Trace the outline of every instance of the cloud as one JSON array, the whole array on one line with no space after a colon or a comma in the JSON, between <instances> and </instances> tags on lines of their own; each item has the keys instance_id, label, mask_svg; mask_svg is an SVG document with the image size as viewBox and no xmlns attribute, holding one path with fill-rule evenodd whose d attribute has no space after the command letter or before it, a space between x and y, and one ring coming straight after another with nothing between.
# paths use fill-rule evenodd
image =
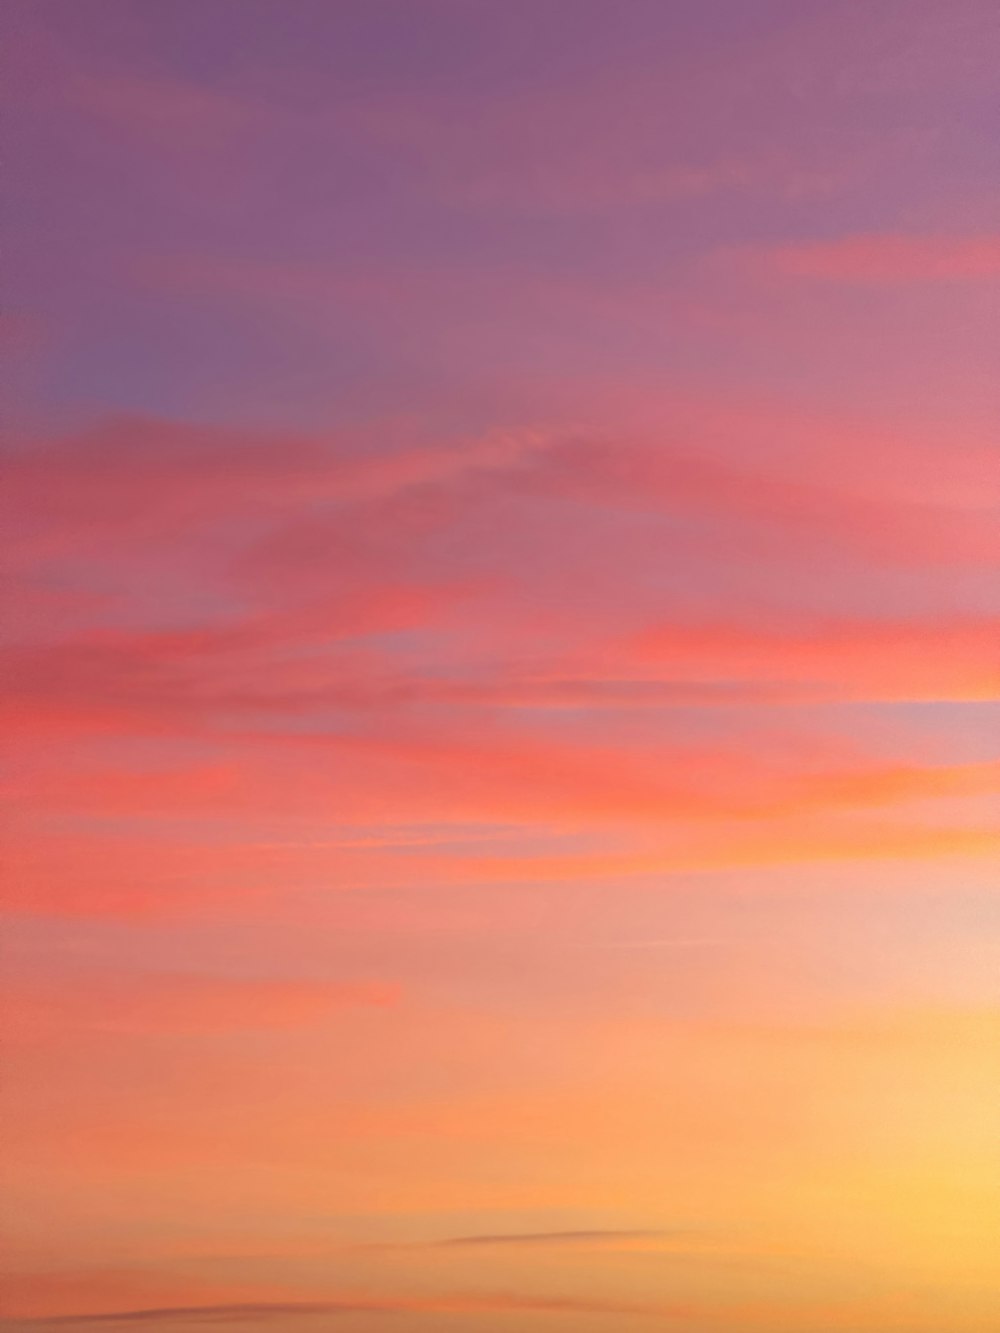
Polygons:
<instances>
[{"instance_id":1,"label":"cloud","mask_svg":"<svg viewBox=\"0 0 1000 1333\"><path fill-rule=\"evenodd\" d=\"M658 436L549 427L441 441L412 438L388 448L377 438L274 436L151 419L116 419L60 439L27 443L7 453L4 507L9 527L9 558L22 568L59 559L135 552L145 563L178 554L175 544L183 535L211 579L275 588L338 581L363 567L369 576L404 569L440 534L460 531L479 512L489 532L497 506L573 503L658 513L726 525L719 538L748 552L828 556L832 542L843 556L879 565L974 566L990 562L994 552L988 496L998 494L988 459L957 455L950 472L933 452L818 421L783 422L749 409L719 421L717 413L667 415ZM811 473L739 457L738 442L779 433L822 448ZM907 496L898 479L908 473L881 465L877 477L861 460L873 451L918 471L927 484ZM953 493L955 472L970 479L967 504L926 498ZM700 434L712 440L722 429L731 437L726 449L701 447Z\"/></svg>"},{"instance_id":2,"label":"cloud","mask_svg":"<svg viewBox=\"0 0 1000 1333\"><path fill-rule=\"evenodd\" d=\"M805 681L799 685L772 681L655 679L623 676L619 678L551 676L542 673L489 680L445 680L413 681L409 687L412 697L458 705L535 709L622 709L760 704L782 704L813 701L826 695L828 687ZM398 697L405 699L409 689L401 684Z\"/></svg>"},{"instance_id":3,"label":"cloud","mask_svg":"<svg viewBox=\"0 0 1000 1333\"><path fill-rule=\"evenodd\" d=\"M63 91L77 112L89 114L126 137L138 140L143 147L164 153L172 159L203 154L219 155L259 124L263 108L220 89L178 79L148 74L104 73L100 75L80 72Z\"/></svg>"},{"instance_id":4,"label":"cloud","mask_svg":"<svg viewBox=\"0 0 1000 1333\"><path fill-rule=\"evenodd\" d=\"M276 519L283 513L315 510L321 504L365 502L468 472L509 467L546 441L531 432L489 434L481 438L441 444L412 441L389 450L365 437L278 435L144 417L118 416L62 437L23 442L6 452L4 510L11 523L15 549L46 556L127 537L142 547L165 535L174 536L237 518Z\"/></svg>"},{"instance_id":5,"label":"cloud","mask_svg":"<svg viewBox=\"0 0 1000 1333\"><path fill-rule=\"evenodd\" d=\"M416 683L390 674L384 656L357 646L371 636L431 625L470 595L469 587L435 585L358 576L320 598L286 609L264 610L185 629L129 629L93 627L68 634L61 641L0 647L0 666L7 695L4 707L13 733L81 731L157 734L167 729L176 735L229 729L231 719L281 715L287 719L331 708L363 709L420 691Z\"/></svg>"},{"instance_id":6,"label":"cloud","mask_svg":"<svg viewBox=\"0 0 1000 1333\"><path fill-rule=\"evenodd\" d=\"M269 436L178 422L122 419L13 450L10 493L21 572L18 638L3 650L9 729L24 759L8 791L18 823L9 848L17 879L5 891L12 911L118 918L268 909L281 889L551 881L665 874L694 867L864 856L979 854L987 840L976 800L996 784L993 769L857 745L830 748L805 705L830 700L982 700L995 694L995 619L984 614L836 615L766 610L766 600L702 613L695 576L681 594L665 595L650 571L684 525L696 532L692 568L709 579L758 557L781 606L792 574L835 547L851 571L983 571L991 544L980 455L955 465L961 482L941 505L918 498L946 472L935 444L916 484L906 471L910 439L891 440L866 491L868 436L844 430L845 452L834 467L839 428L825 423L815 468L801 468L801 450L817 423L735 410L712 415L695 403L661 431L524 430L441 440L417 430L390 444L380 436ZM600 847L401 846L391 831L363 846L329 846L331 811L338 826L516 825L527 838L595 830ZM691 719L724 705L739 723L731 741L695 739ZM676 717L651 718L650 742L636 740L635 711L671 707ZM918 827L915 802L941 801L942 826ZM180 1022L149 1001L145 1022ZM773 423L781 444L769 453L761 442ZM971 802L965 826L955 826L958 799ZM650 546L629 547L631 532L651 533ZM755 464L738 461L742 429Z\"/></svg>"},{"instance_id":7,"label":"cloud","mask_svg":"<svg viewBox=\"0 0 1000 1333\"><path fill-rule=\"evenodd\" d=\"M89 1313L33 1317L22 1322L47 1326L81 1326L113 1323L210 1322L254 1322L323 1315L329 1316L376 1312L386 1309L386 1305L373 1305L339 1302L253 1302L224 1304L156 1307Z\"/></svg>"},{"instance_id":8,"label":"cloud","mask_svg":"<svg viewBox=\"0 0 1000 1333\"><path fill-rule=\"evenodd\" d=\"M118 760L99 751L68 756L65 764L42 763L22 774L10 816L4 901L11 912L115 919L268 914L306 894L324 899L349 888L594 881L669 875L694 868L854 858L980 855L996 844L984 822L982 800L1000 784L997 764L933 762L819 734L811 727L777 736L765 726L710 745L665 738L640 748L622 738L597 741L475 716L420 724L415 717L376 711L338 735L310 728L227 733L217 753L137 762L139 751ZM140 996L137 1012L155 1026L182 1020L182 1001ZM186 1007L221 1018L245 1001L193 990ZM323 994L277 995L275 1013L313 1012ZM484 841L478 834L484 824L510 830L506 840ZM251 1012L266 1012L271 1001L249 990L245 1002Z\"/></svg>"},{"instance_id":9,"label":"cloud","mask_svg":"<svg viewBox=\"0 0 1000 1333\"><path fill-rule=\"evenodd\" d=\"M283 732L329 734L334 716L341 730L362 735L379 713L408 726L426 709L435 709L447 731L471 726L480 733L490 719L566 711L795 706L834 701L983 701L996 698L1000 684L993 646L1000 628L992 615L932 616L912 619L761 617L756 621L679 618L594 642L597 622L576 627L568 614L551 662L529 660L530 639L514 614L497 634L513 660L483 663L463 654L448 636L467 614L480 618L489 587L477 596L473 586L358 579L289 609L267 609L186 629L85 628L86 604L41 602L42 611L73 616L61 641L0 647L5 724L11 737L111 735L198 737L235 744L265 724L272 745ZM424 660L399 660L373 636L415 628L429 635Z\"/></svg>"},{"instance_id":10,"label":"cloud","mask_svg":"<svg viewBox=\"0 0 1000 1333\"><path fill-rule=\"evenodd\" d=\"M620 506L675 515L685 520L714 519L721 524L718 539L726 548L745 554L815 556L820 550L828 556L833 543L840 554L880 566L989 564L996 554L990 536L995 521L988 509L922 500L908 501L858 480L852 487L849 462L841 470L841 479L791 472L731 459L717 452L699 453L667 441L657 443L607 439L558 440L535 460L533 468L519 483L542 494L578 498L600 506ZM980 499L998 493L987 459L983 457ZM801 423L803 438L813 434L809 423Z\"/></svg>"},{"instance_id":11,"label":"cloud","mask_svg":"<svg viewBox=\"0 0 1000 1333\"><path fill-rule=\"evenodd\" d=\"M788 276L837 282L880 285L905 285L929 282L977 282L1000 278L1000 235L952 236L916 235L884 233L853 236L827 241L790 245L762 253L765 264Z\"/></svg>"},{"instance_id":12,"label":"cloud","mask_svg":"<svg viewBox=\"0 0 1000 1333\"><path fill-rule=\"evenodd\" d=\"M48 1034L62 1035L86 1031L110 1034L203 1033L257 1029L302 1027L317 1024L330 1014L345 1008L391 1005L398 999L398 987L376 982L315 982L165 973L116 974L106 971L96 975L72 974L55 979L17 979L9 974L0 986L6 1036L34 1041Z\"/></svg>"},{"instance_id":13,"label":"cloud","mask_svg":"<svg viewBox=\"0 0 1000 1333\"><path fill-rule=\"evenodd\" d=\"M486 719L465 719L431 728L398 715L389 730L378 717L337 730L234 731L229 734L231 759L142 772L92 765L81 773L43 775L21 787L27 809L42 801L67 811L103 811L117 815L148 813L222 815L316 816L335 808L342 820L370 823L375 814L394 823L427 823L447 819L502 823L520 819L534 825L602 819L633 825L666 820L766 817L881 804L892 795L929 796L956 790L979 790L993 781L993 766L981 763L947 764L895 760L851 746L824 747L823 737L805 732L794 746L768 745L763 732L752 750L743 736L730 745L661 744L638 751L623 744L590 742L501 729Z\"/></svg>"},{"instance_id":14,"label":"cloud","mask_svg":"<svg viewBox=\"0 0 1000 1333\"><path fill-rule=\"evenodd\" d=\"M20 1321L41 1326L82 1326L112 1323L225 1322L259 1322L290 1318L377 1313L492 1313L513 1312L582 1315L656 1316L662 1318L683 1318L689 1312L673 1307L650 1304L606 1301L585 1298L526 1296L502 1292L496 1293L369 1301L302 1301L256 1302L187 1306L166 1306L143 1309L33 1317Z\"/></svg>"},{"instance_id":15,"label":"cloud","mask_svg":"<svg viewBox=\"0 0 1000 1333\"><path fill-rule=\"evenodd\" d=\"M667 1239L682 1233L651 1230L577 1230L519 1234L502 1233L491 1235L473 1235L456 1237L430 1243L434 1248L495 1247L542 1247L609 1246L614 1247L636 1241Z\"/></svg>"},{"instance_id":16,"label":"cloud","mask_svg":"<svg viewBox=\"0 0 1000 1333\"><path fill-rule=\"evenodd\" d=\"M646 628L621 646L622 660L658 667L665 673L719 679L730 677L777 687L794 684L821 696L893 700L918 699L990 699L996 697L1000 684L995 651L1000 621L989 613L903 619L887 617L758 617L755 621L667 622Z\"/></svg>"},{"instance_id":17,"label":"cloud","mask_svg":"<svg viewBox=\"0 0 1000 1333\"><path fill-rule=\"evenodd\" d=\"M756 625L684 616L622 638L621 620L648 615L643 566L660 553L684 554L710 572L720 555L825 564L831 547L856 568L987 570L995 547L991 513L972 502L991 493L986 460L965 462L961 504L913 502L883 487L839 486L654 444L524 432L371 452L346 441L268 438L168 422L119 420L66 439L12 451L7 482L18 635L3 652L10 726L19 733L225 731L238 719L429 707L491 710L781 703L821 698L985 698L994 691L989 616L874 619L759 616ZM604 592L582 586L590 574L572 567L576 549L557 525L530 563L519 554L523 513L562 515L570 505L583 526L608 511L641 512L663 519L647 547L610 546L601 563ZM414 629L435 631L418 658L349 648L349 641ZM617 645L601 646L616 621ZM845 454L843 473L858 471Z\"/></svg>"}]
</instances>

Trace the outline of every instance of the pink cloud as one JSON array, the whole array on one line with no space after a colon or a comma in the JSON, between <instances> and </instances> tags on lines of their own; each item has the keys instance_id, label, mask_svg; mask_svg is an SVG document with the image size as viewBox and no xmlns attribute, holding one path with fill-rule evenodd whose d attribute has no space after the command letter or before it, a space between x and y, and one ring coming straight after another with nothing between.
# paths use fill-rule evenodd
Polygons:
<instances>
[{"instance_id":1,"label":"pink cloud","mask_svg":"<svg viewBox=\"0 0 1000 1333\"><path fill-rule=\"evenodd\" d=\"M106 971L96 975L61 975L58 979L19 981L9 975L1 986L5 1032L9 1040L36 1042L83 1033L133 1035L164 1033L205 1033L245 1029L290 1028L318 1024L329 1014L343 1008L392 1004L398 997L398 988L380 983L250 979L143 972L117 975Z\"/></svg>"},{"instance_id":2,"label":"pink cloud","mask_svg":"<svg viewBox=\"0 0 1000 1333\"><path fill-rule=\"evenodd\" d=\"M508 470L548 442L536 433L498 431L481 438L450 443L411 442L388 451L367 437L280 435L257 435L239 430L146 418L116 418L59 439L26 442L6 455L4 509L10 521L14 552L24 543L28 555L51 557L124 537L142 549L167 535L172 537L240 518L275 519L330 503L363 504L423 486L440 486L463 474Z\"/></svg>"},{"instance_id":3,"label":"pink cloud","mask_svg":"<svg viewBox=\"0 0 1000 1333\"><path fill-rule=\"evenodd\" d=\"M968 615L907 620L846 618L817 621L801 617L791 620L762 616L754 622L691 623L680 620L643 630L623 650L624 660L685 677L795 683L835 697L882 699L992 699L1000 688L995 646L1000 628L995 617Z\"/></svg>"},{"instance_id":4,"label":"pink cloud","mask_svg":"<svg viewBox=\"0 0 1000 1333\"><path fill-rule=\"evenodd\" d=\"M125 136L175 157L184 155L219 154L231 146L234 140L252 130L261 121L261 108L230 93L167 77L121 73L80 73L66 87L67 96L77 112L88 113Z\"/></svg>"},{"instance_id":5,"label":"pink cloud","mask_svg":"<svg viewBox=\"0 0 1000 1333\"><path fill-rule=\"evenodd\" d=\"M788 276L861 284L909 284L927 282L977 282L1000 277L1000 236L985 235L961 236L926 236L887 233L853 236L831 241L789 245L767 253L766 262Z\"/></svg>"}]
</instances>

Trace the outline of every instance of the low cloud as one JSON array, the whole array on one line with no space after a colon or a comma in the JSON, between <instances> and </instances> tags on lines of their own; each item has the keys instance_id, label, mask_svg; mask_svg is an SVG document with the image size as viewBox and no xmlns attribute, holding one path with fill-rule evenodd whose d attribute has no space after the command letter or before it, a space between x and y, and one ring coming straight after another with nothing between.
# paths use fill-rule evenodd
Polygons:
<instances>
[{"instance_id":1,"label":"low cloud","mask_svg":"<svg viewBox=\"0 0 1000 1333\"><path fill-rule=\"evenodd\" d=\"M340 1302L267 1302L185 1306L167 1306L118 1311L74 1314L35 1318L25 1321L30 1324L50 1326L91 1325L118 1323L261 1321L300 1316L337 1315L374 1312L384 1308L383 1306Z\"/></svg>"},{"instance_id":2,"label":"low cloud","mask_svg":"<svg viewBox=\"0 0 1000 1333\"><path fill-rule=\"evenodd\" d=\"M436 1248L487 1247L511 1246L522 1247L545 1246L572 1246L581 1245L594 1246L615 1245L636 1241L665 1239L680 1233L651 1230L572 1230L536 1233L514 1234L508 1233L462 1236L447 1239L433 1243Z\"/></svg>"},{"instance_id":3,"label":"low cloud","mask_svg":"<svg viewBox=\"0 0 1000 1333\"><path fill-rule=\"evenodd\" d=\"M186 1306L160 1306L127 1310L35 1317L20 1322L28 1325L49 1327L70 1326L86 1327L114 1324L202 1323L213 1322L270 1322L291 1318L368 1314L453 1313L484 1314L522 1311L527 1312L582 1315L655 1316L662 1318L685 1318L691 1312L670 1307L561 1297L525 1296L503 1292L379 1301L306 1301L234 1303Z\"/></svg>"}]
</instances>

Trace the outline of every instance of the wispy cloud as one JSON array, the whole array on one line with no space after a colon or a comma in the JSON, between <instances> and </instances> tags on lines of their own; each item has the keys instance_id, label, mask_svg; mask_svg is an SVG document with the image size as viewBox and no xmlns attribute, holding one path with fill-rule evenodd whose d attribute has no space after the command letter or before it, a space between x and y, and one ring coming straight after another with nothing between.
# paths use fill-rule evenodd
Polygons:
<instances>
[{"instance_id":1,"label":"wispy cloud","mask_svg":"<svg viewBox=\"0 0 1000 1333\"><path fill-rule=\"evenodd\" d=\"M378 982L332 982L251 978L247 979L136 971L117 975L105 971L95 975L82 972L46 982L41 979L16 979L8 974L0 986L7 1035L12 1039L38 1041L49 1035L78 1032L143 1035L171 1033L204 1033L262 1029L288 1029L316 1024L344 1008L391 1005L399 998L398 987Z\"/></svg>"},{"instance_id":2,"label":"wispy cloud","mask_svg":"<svg viewBox=\"0 0 1000 1333\"><path fill-rule=\"evenodd\" d=\"M673 1319L686 1317L687 1310L664 1305L594 1300L584 1298L531 1296L502 1293L433 1296L399 1300L249 1302L190 1306L170 1306L28 1318L20 1322L38 1326L84 1326L110 1324L200 1323L209 1322L258 1322L326 1316L381 1313L453 1313L482 1314L512 1312L576 1315L643 1316Z\"/></svg>"},{"instance_id":3,"label":"wispy cloud","mask_svg":"<svg viewBox=\"0 0 1000 1333\"><path fill-rule=\"evenodd\" d=\"M987 279L1000 279L1000 235L951 236L883 233L853 236L827 241L788 245L764 254L763 261L789 276L838 282L883 285L905 285L932 282L980 282Z\"/></svg>"},{"instance_id":4,"label":"wispy cloud","mask_svg":"<svg viewBox=\"0 0 1000 1333\"><path fill-rule=\"evenodd\" d=\"M635 1241L661 1240L685 1235L690 1233L649 1230L577 1230L519 1234L503 1233L454 1237L429 1243L436 1248L485 1247L559 1247L592 1246L597 1247L626 1245Z\"/></svg>"},{"instance_id":5,"label":"wispy cloud","mask_svg":"<svg viewBox=\"0 0 1000 1333\"><path fill-rule=\"evenodd\" d=\"M346 1315L384 1310L386 1306L353 1303L293 1301L289 1302L256 1302L204 1305L154 1307L137 1309L36 1317L23 1321L34 1325L51 1326L79 1326L123 1323L252 1322L279 1320L285 1318Z\"/></svg>"}]
</instances>

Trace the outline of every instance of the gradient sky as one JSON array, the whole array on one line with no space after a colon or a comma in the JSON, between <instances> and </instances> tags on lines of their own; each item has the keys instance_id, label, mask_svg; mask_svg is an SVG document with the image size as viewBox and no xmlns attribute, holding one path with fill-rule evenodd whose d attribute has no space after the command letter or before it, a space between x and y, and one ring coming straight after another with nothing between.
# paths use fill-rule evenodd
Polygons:
<instances>
[{"instance_id":1,"label":"gradient sky","mask_svg":"<svg viewBox=\"0 0 1000 1333\"><path fill-rule=\"evenodd\" d=\"M4 0L6 216L5 918L3 944L5 1314L10 1328L295 1330L369 1333L989 1333L1000 1301L1000 896L997 892L998 420L1000 8L981 0Z\"/></svg>"}]
</instances>

